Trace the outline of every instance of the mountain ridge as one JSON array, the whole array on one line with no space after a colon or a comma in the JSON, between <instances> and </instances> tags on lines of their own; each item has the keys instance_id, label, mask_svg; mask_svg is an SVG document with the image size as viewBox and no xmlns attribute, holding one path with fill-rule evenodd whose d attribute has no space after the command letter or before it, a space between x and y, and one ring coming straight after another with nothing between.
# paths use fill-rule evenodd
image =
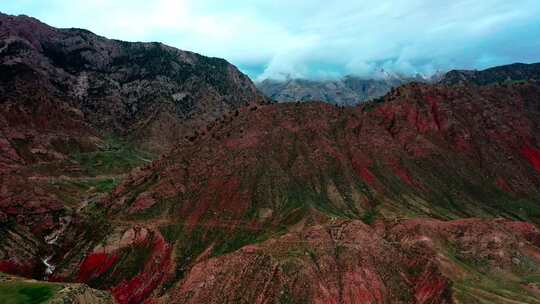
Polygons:
<instances>
[{"instance_id":1,"label":"mountain ridge","mask_svg":"<svg viewBox=\"0 0 540 304\"><path fill-rule=\"evenodd\" d=\"M445 73L439 72L430 77L424 77L420 75L412 76L405 76L386 74L382 77L361 77L349 75L337 80L314 80L289 78L285 80L278 80L266 79L256 83L260 90L267 96L280 102L291 102L322 101L340 105L351 106L382 97L393 89L411 82L430 83L438 83L448 85L454 85L472 83L479 85L485 85L498 82L511 81L536 80L540 79L539 63L525 64L521 62L512 64L489 68L484 70L452 70Z\"/></svg>"},{"instance_id":2,"label":"mountain ridge","mask_svg":"<svg viewBox=\"0 0 540 304\"><path fill-rule=\"evenodd\" d=\"M540 63L533 63L529 64L521 63L514 63L512 64L494 67L478 71L479 70L454 70L447 72L440 82L444 84L453 85L467 83L474 83L478 85L484 85L492 83L510 81L517 81L532 80L536 81L540 80Z\"/></svg>"},{"instance_id":3,"label":"mountain ridge","mask_svg":"<svg viewBox=\"0 0 540 304\"><path fill-rule=\"evenodd\" d=\"M133 227L145 227L147 235L162 235L171 247L155 252L156 257L165 254L172 258L162 264L167 271L156 280L172 283L170 292L154 294L162 301L169 303L191 303L254 302L260 297L277 302L286 298L292 301L354 301L357 294L364 300L400 303L423 302L450 303L454 301L471 302L476 298L506 301L509 297L496 292L504 280L521 292L510 293L524 303L536 303L526 286L506 276L523 276L510 258L529 259L532 255L510 241L517 239L538 253L538 196L540 192L538 134L538 99L540 88L534 83L503 85L453 87L412 83L395 89L382 100L357 107L338 107L323 103L288 103L246 108L212 126L207 133L129 177L101 203L111 220ZM105 237L108 246L107 257L119 256L122 251L113 246L115 237ZM97 271L91 275L108 279L107 271ZM494 246L504 254L492 255L491 242L498 242ZM501 275L491 268L498 264L505 270ZM531 260L530 271L535 272L539 264ZM149 277L149 269L140 271L140 278ZM128 227L116 227L113 233L120 233ZM480 272L486 279L474 280ZM73 274L60 269L68 277ZM101 253L97 247L92 254Z\"/></svg>"},{"instance_id":4,"label":"mountain ridge","mask_svg":"<svg viewBox=\"0 0 540 304\"><path fill-rule=\"evenodd\" d=\"M36 89L23 87L31 86L40 81L44 96L51 95L60 96L77 110L81 111L87 121L96 128L124 136L139 133L148 141L154 138L162 145L172 142L178 134L157 133L156 127L164 123L162 131L193 127L199 124L198 120L209 121L241 105L252 103L265 102L247 76L222 59L206 57L190 52L183 51L158 43L131 43L108 39L79 29L55 29L29 17L15 17L1 14L2 58L2 75L18 75L17 83L21 90ZM7 97L18 91L11 76L3 86L2 96ZM25 83L19 79L24 75L33 79ZM147 121L147 117L157 116L154 120ZM205 109L214 109L215 113L210 113ZM160 149L158 145L148 147ZM169 116L158 117L164 114Z\"/></svg>"}]
</instances>

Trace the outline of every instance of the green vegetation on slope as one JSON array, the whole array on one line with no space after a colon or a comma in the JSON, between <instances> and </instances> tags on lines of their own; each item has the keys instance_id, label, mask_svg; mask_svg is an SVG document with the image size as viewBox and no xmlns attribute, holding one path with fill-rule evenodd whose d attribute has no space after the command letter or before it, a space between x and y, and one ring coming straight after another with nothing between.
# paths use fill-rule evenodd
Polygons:
<instances>
[{"instance_id":1,"label":"green vegetation on slope","mask_svg":"<svg viewBox=\"0 0 540 304\"><path fill-rule=\"evenodd\" d=\"M92 176L100 175L119 174L127 172L132 169L145 163L150 162L153 156L145 152L138 149L134 144L125 142L111 137L106 139L105 148L95 152L81 153L76 153L73 155L74 159L78 162L85 173Z\"/></svg>"},{"instance_id":2,"label":"green vegetation on slope","mask_svg":"<svg viewBox=\"0 0 540 304\"><path fill-rule=\"evenodd\" d=\"M0 282L0 302L4 304L36 304L47 303L54 295L58 291L63 287L58 285L44 283L16 281Z\"/></svg>"}]
</instances>

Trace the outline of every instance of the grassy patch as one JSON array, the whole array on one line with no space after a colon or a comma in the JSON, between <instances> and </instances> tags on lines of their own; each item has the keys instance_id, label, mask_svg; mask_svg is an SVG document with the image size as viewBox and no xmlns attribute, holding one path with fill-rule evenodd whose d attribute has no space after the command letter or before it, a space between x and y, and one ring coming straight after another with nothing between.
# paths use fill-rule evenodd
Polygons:
<instances>
[{"instance_id":1,"label":"grassy patch","mask_svg":"<svg viewBox=\"0 0 540 304\"><path fill-rule=\"evenodd\" d=\"M521 281L515 280L514 276L506 275L502 273L492 272L488 261L484 259L477 259L473 257L467 257L460 253L461 250L451 243L447 243L446 246L445 254L453 263L468 275L455 281L453 285L454 296L458 299L460 303L508 303L512 300L519 301L526 303L540 303L532 301L534 295L520 285L529 281L533 284L535 280L540 280L540 276L533 275L525 276Z\"/></svg>"},{"instance_id":2,"label":"grassy patch","mask_svg":"<svg viewBox=\"0 0 540 304\"><path fill-rule=\"evenodd\" d=\"M61 289L62 287L58 285L39 283L23 282L14 281L8 282L0 283L0 302L4 304L38 304L45 303L53 297L55 293Z\"/></svg>"},{"instance_id":3,"label":"grassy patch","mask_svg":"<svg viewBox=\"0 0 540 304\"><path fill-rule=\"evenodd\" d=\"M121 251L118 263L98 277L90 281L89 284L92 288L105 289L117 285L124 280L130 280L139 274L144 268L145 263L150 259L153 249L150 243L142 246L132 246Z\"/></svg>"},{"instance_id":4,"label":"grassy patch","mask_svg":"<svg viewBox=\"0 0 540 304\"><path fill-rule=\"evenodd\" d=\"M104 179L92 178L75 180L64 179L66 180L58 180L50 182L46 187L50 192L55 194L58 198L69 206L77 206L87 193L94 195L100 193L110 193L119 183L121 178L106 178Z\"/></svg>"},{"instance_id":5,"label":"grassy patch","mask_svg":"<svg viewBox=\"0 0 540 304\"><path fill-rule=\"evenodd\" d=\"M181 229L177 236L177 240L175 247L176 257L175 255L176 264L175 277L166 284L165 289L171 288L174 284L174 282L181 280L189 269L191 264L213 241L215 237L215 233L199 226L194 228L194 230L185 230Z\"/></svg>"},{"instance_id":6,"label":"grassy patch","mask_svg":"<svg viewBox=\"0 0 540 304\"><path fill-rule=\"evenodd\" d=\"M267 236L259 232L247 230L243 230L238 232L231 236L225 236L220 240L218 242L214 248L213 255L216 256L223 255L228 253L233 252L247 245L261 242L267 239Z\"/></svg>"},{"instance_id":7,"label":"grassy patch","mask_svg":"<svg viewBox=\"0 0 540 304\"><path fill-rule=\"evenodd\" d=\"M77 153L72 156L78 162L85 173L92 176L107 174L117 174L124 173L147 162L154 157L150 154L138 149L132 144L115 139L109 138L106 142L106 146L99 151L86 153Z\"/></svg>"},{"instance_id":8,"label":"grassy patch","mask_svg":"<svg viewBox=\"0 0 540 304\"><path fill-rule=\"evenodd\" d=\"M462 303L509 303L512 301L519 301L523 303L540 303L540 301L536 300L535 295L522 288L514 282L504 281L498 281L485 277L481 277L480 279L466 280L456 283L453 286L455 296Z\"/></svg>"},{"instance_id":9,"label":"grassy patch","mask_svg":"<svg viewBox=\"0 0 540 304\"><path fill-rule=\"evenodd\" d=\"M525 284L540 284L540 274L532 274L534 275L530 275L523 278L521 282Z\"/></svg>"},{"instance_id":10,"label":"grassy patch","mask_svg":"<svg viewBox=\"0 0 540 304\"><path fill-rule=\"evenodd\" d=\"M148 245L143 247L132 247L124 251L123 258L119 264L117 269L122 269L122 277L127 278L132 278L138 274L143 268L146 262L151 257L152 251L152 245Z\"/></svg>"},{"instance_id":11,"label":"grassy patch","mask_svg":"<svg viewBox=\"0 0 540 304\"><path fill-rule=\"evenodd\" d=\"M369 208L363 215L361 218L361 219L365 224L370 225L374 223L377 218L378 214L378 211L374 208Z\"/></svg>"},{"instance_id":12,"label":"grassy patch","mask_svg":"<svg viewBox=\"0 0 540 304\"><path fill-rule=\"evenodd\" d=\"M182 225L178 224L170 224L172 225L168 225L160 226L159 229L160 232L167 242L171 244L175 242L179 238L182 231Z\"/></svg>"},{"instance_id":13,"label":"grassy patch","mask_svg":"<svg viewBox=\"0 0 540 304\"><path fill-rule=\"evenodd\" d=\"M111 178L112 179L105 179L97 181L96 186L97 191L101 193L107 193L111 191L119 184L119 181L120 180Z\"/></svg>"}]
</instances>

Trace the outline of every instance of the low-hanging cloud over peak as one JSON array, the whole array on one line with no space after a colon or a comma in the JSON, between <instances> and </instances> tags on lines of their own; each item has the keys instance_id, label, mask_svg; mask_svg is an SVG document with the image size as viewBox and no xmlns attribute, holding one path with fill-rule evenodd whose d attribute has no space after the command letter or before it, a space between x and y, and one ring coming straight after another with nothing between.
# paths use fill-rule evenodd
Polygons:
<instances>
[{"instance_id":1,"label":"low-hanging cloud over peak","mask_svg":"<svg viewBox=\"0 0 540 304\"><path fill-rule=\"evenodd\" d=\"M28 14L57 27L81 27L112 38L141 41L160 41L176 47L227 59L256 79L293 77L318 79L339 77L348 74L371 77L382 70L392 73L429 75L441 70L456 68L478 69L507 63L540 61L540 2L536 0L453 0L344 1L296 0L255 0L251 1L185 0L115 0L70 1L66 0L20 0L0 2L0 11L15 14Z\"/></svg>"}]
</instances>

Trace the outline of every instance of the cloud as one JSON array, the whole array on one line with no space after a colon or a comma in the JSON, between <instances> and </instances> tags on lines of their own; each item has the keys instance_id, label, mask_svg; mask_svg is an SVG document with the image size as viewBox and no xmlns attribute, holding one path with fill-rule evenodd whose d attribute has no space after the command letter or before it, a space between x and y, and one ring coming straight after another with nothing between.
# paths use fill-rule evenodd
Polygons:
<instances>
[{"instance_id":1,"label":"cloud","mask_svg":"<svg viewBox=\"0 0 540 304\"><path fill-rule=\"evenodd\" d=\"M225 1L217 0L100 0L84 1L56 0L20 0L0 2L0 10L8 13L32 15L52 25L62 27L82 27L111 38L141 41L158 41L211 56L224 57L256 79L292 77L315 78L335 78L349 73L369 77L383 69L389 72L409 74L421 73L428 74L453 68L483 68L504 63L540 61L540 2L536 0L453 0L377 0L324 1L316 0L254 0L250 1L232 0Z\"/></svg>"}]
</instances>

